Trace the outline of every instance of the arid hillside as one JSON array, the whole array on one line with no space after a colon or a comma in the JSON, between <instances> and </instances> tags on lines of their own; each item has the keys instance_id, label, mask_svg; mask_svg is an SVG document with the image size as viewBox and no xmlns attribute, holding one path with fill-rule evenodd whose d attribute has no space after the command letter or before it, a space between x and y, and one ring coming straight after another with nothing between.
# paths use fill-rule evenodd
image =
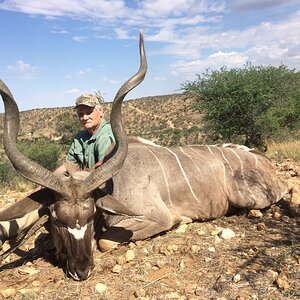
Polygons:
<instances>
[{"instance_id":1,"label":"arid hillside","mask_svg":"<svg viewBox=\"0 0 300 300\"><path fill-rule=\"evenodd\" d=\"M174 94L164 96L148 97L125 101L123 107L123 111L124 123L128 134L148 138L154 141L168 145L182 143L193 143L198 142L202 139L201 130L201 114L192 109L192 99L180 94ZM72 107L67 107L63 108L37 109L26 111L20 113L20 130L19 137L28 139L33 138L45 138L58 139L59 135L57 127L59 117L67 113L72 114L76 118L75 112ZM106 117L109 121L109 116L111 107L111 103L104 103L104 107L106 111ZM3 121L3 114L0 114L0 134L2 133Z\"/></svg>"}]
</instances>

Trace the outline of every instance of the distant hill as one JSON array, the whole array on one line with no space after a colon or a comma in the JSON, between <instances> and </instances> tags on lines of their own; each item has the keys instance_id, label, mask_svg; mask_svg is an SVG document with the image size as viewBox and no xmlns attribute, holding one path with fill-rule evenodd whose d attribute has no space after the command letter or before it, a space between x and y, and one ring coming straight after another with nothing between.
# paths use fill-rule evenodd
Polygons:
<instances>
[{"instance_id":1,"label":"distant hill","mask_svg":"<svg viewBox=\"0 0 300 300\"><path fill-rule=\"evenodd\" d=\"M167 95L151 97L146 97L123 102L123 118L125 128L128 134L143 137L164 145L187 144L197 143L203 141L203 134L201 130L201 123L202 115L192 108L193 99L189 98L182 94ZM20 127L19 138L26 139L34 139L45 138L58 140L60 137L56 127L59 116L68 113L76 116L72 107L65 107L63 108L36 109L20 112ZM105 117L108 121L111 108L111 103L103 103L106 113ZM3 132L3 112L0 116L0 136Z\"/></svg>"}]
</instances>

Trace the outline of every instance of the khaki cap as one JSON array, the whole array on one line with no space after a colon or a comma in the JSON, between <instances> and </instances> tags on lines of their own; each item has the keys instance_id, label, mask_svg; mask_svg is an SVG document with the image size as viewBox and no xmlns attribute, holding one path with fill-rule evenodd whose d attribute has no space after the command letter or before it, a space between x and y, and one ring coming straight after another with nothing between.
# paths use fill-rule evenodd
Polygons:
<instances>
[{"instance_id":1,"label":"khaki cap","mask_svg":"<svg viewBox=\"0 0 300 300\"><path fill-rule=\"evenodd\" d=\"M91 94L83 94L76 99L76 103L75 108L79 106L80 105L85 105L91 107L95 107L97 105L101 105L99 99L95 96Z\"/></svg>"}]
</instances>

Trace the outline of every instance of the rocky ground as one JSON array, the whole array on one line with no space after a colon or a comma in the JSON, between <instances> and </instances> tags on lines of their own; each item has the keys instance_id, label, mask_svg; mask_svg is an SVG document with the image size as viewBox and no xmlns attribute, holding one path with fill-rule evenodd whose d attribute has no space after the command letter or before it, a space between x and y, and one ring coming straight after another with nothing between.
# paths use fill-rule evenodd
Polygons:
<instances>
[{"instance_id":1,"label":"rocky ground","mask_svg":"<svg viewBox=\"0 0 300 300\"><path fill-rule=\"evenodd\" d=\"M192 300L203 300L212 299L216 300L285 299L300 299L300 247L299 216L289 209L289 197L270 208L262 211L241 211L237 214L208 222L197 222L179 227L171 231L148 240L123 245L108 253L95 252L95 268L90 278L83 282L77 282L65 276L61 268L54 263L50 237L42 230L19 250L9 256L0 267L0 297L10 299L95 299L120 300L124 299L163 300L169 299ZM300 171L299 164L286 162L277 165L278 175L289 180L290 184L300 187ZM5 193L1 198L0 207L8 206L22 195L14 193Z\"/></svg>"}]
</instances>

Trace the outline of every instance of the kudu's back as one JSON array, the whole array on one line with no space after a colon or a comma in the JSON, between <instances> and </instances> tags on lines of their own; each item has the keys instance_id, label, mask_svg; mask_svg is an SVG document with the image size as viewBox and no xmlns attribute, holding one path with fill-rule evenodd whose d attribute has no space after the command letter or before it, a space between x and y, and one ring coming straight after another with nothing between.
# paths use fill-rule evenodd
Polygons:
<instances>
[{"instance_id":1,"label":"kudu's back","mask_svg":"<svg viewBox=\"0 0 300 300\"><path fill-rule=\"evenodd\" d=\"M243 146L230 144L221 146L197 145L182 147L167 148L141 144L130 144L127 158L123 167L114 179L114 187L113 196L129 207L138 215L149 215L158 209L170 212L177 221L201 219L205 220L219 217L225 215L230 205L239 207L258 208L264 208L280 200L287 190L285 185L277 177L270 160L264 156Z\"/></svg>"}]
</instances>

